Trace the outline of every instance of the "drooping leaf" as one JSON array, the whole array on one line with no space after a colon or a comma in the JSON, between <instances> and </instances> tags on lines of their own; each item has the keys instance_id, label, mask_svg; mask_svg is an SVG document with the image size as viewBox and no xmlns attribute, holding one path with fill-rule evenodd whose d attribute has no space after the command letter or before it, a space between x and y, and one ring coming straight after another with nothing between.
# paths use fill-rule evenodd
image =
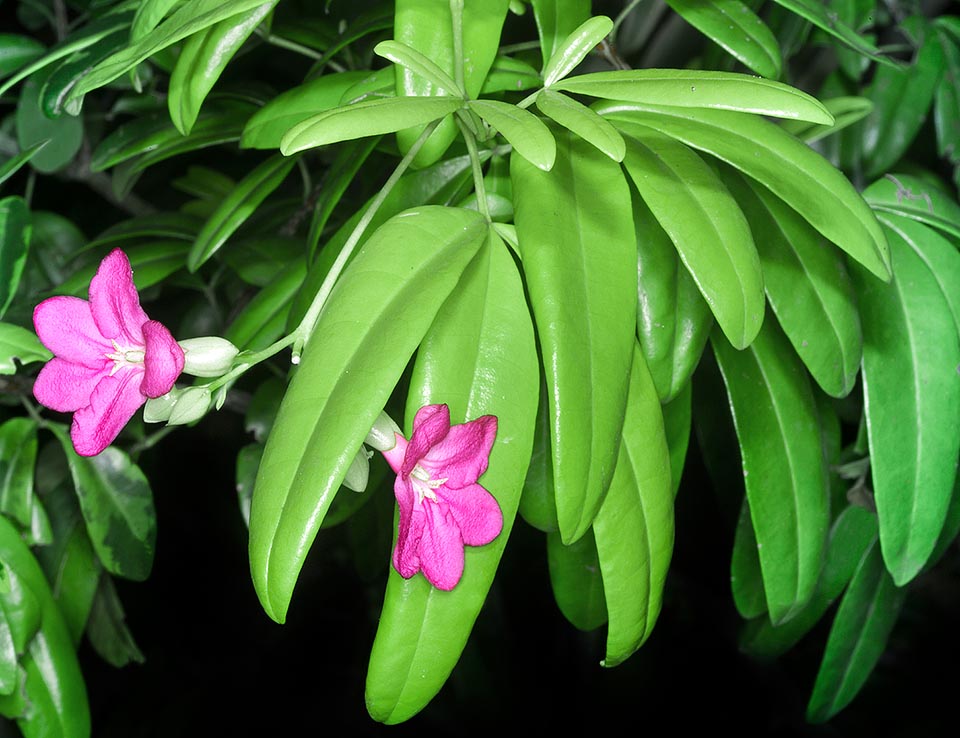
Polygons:
<instances>
[{"instance_id":1,"label":"drooping leaf","mask_svg":"<svg viewBox=\"0 0 960 738\"><path fill-rule=\"evenodd\" d=\"M125 622L125 614L111 577L104 572L100 578L89 616L86 633L91 645L103 659L116 668L120 668L131 662L141 663L145 660Z\"/></svg>"},{"instance_id":2,"label":"drooping leaf","mask_svg":"<svg viewBox=\"0 0 960 738\"><path fill-rule=\"evenodd\" d=\"M684 468L691 435L692 417L692 381L687 381L673 399L662 405L661 409L663 417L664 426L670 457L672 488L674 496L678 494Z\"/></svg>"},{"instance_id":3,"label":"drooping leaf","mask_svg":"<svg viewBox=\"0 0 960 738\"><path fill-rule=\"evenodd\" d=\"M0 512L9 517L22 528L29 528L32 520L34 501L34 487L33 483L37 454L37 422L28 418L12 418L0 425Z\"/></svg>"},{"instance_id":4,"label":"drooping leaf","mask_svg":"<svg viewBox=\"0 0 960 738\"><path fill-rule=\"evenodd\" d=\"M541 381L537 414L534 433L533 449L530 460L519 505L519 513L526 523L543 532L556 532L558 528L550 438L549 406L545 382Z\"/></svg>"},{"instance_id":5,"label":"drooping leaf","mask_svg":"<svg viewBox=\"0 0 960 738\"><path fill-rule=\"evenodd\" d=\"M763 580L758 548L750 513L748 500L744 498L735 532L730 569L731 591L734 604L740 616L746 619L763 617L766 621L767 607L763 584Z\"/></svg>"},{"instance_id":6,"label":"drooping leaf","mask_svg":"<svg viewBox=\"0 0 960 738\"><path fill-rule=\"evenodd\" d=\"M595 630L608 621L604 593L604 583L601 575L597 550L592 529L588 531L572 544L564 544L559 533L546 533L548 567L552 591L557 605L564 617L576 628L583 631Z\"/></svg>"}]
</instances>

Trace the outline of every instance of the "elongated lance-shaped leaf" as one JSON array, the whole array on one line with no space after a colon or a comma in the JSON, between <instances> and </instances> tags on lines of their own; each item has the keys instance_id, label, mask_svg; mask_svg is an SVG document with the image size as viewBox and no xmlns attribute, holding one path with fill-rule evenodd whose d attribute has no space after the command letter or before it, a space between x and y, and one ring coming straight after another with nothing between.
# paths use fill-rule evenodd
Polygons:
<instances>
[{"instance_id":1,"label":"elongated lance-shaped leaf","mask_svg":"<svg viewBox=\"0 0 960 738\"><path fill-rule=\"evenodd\" d=\"M607 616L603 581L600 571L598 556L593 529L589 530L577 540L569 545L563 543L559 532L551 532L546 535L548 568L552 592L557 606L565 619L582 632L595 630L607 622Z\"/></svg>"},{"instance_id":2,"label":"elongated lance-shaped leaf","mask_svg":"<svg viewBox=\"0 0 960 738\"><path fill-rule=\"evenodd\" d=\"M254 351L262 350L282 336L293 299L299 290L306 276L306 266L303 260L289 264L241 310L227 328L225 337L240 349Z\"/></svg>"},{"instance_id":3,"label":"elongated lance-shaped leaf","mask_svg":"<svg viewBox=\"0 0 960 738\"><path fill-rule=\"evenodd\" d=\"M815 0L773 0L778 4L808 21L836 39L845 46L883 65L895 66L896 62L883 54L872 42L838 20L837 14L831 11L829 6Z\"/></svg>"},{"instance_id":4,"label":"elongated lance-shaped leaf","mask_svg":"<svg viewBox=\"0 0 960 738\"><path fill-rule=\"evenodd\" d=\"M54 355L41 344L35 332L10 323L0 323L0 375L6 375L15 374L18 368L14 358L23 364L49 360Z\"/></svg>"},{"instance_id":5,"label":"elongated lance-shaped leaf","mask_svg":"<svg viewBox=\"0 0 960 738\"><path fill-rule=\"evenodd\" d=\"M545 88L537 95L536 102L537 106L542 113L586 140L615 161L622 161L625 154L625 145L622 137L615 127L592 110L568 96Z\"/></svg>"},{"instance_id":6,"label":"elongated lance-shaped leaf","mask_svg":"<svg viewBox=\"0 0 960 738\"><path fill-rule=\"evenodd\" d=\"M279 0L269 0L259 6L227 18L191 36L183 45L170 77L167 101L171 120L181 133L188 134L196 120L203 102L230 61L254 30L274 8Z\"/></svg>"},{"instance_id":7,"label":"elongated lance-shaped leaf","mask_svg":"<svg viewBox=\"0 0 960 738\"><path fill-rule=\"evenodd\" d=\"M607 495L595 519L593 527L608 617L607 645L603 666L616 666L636 651L650 635L661 609L664 585L672 554L674 526L671 462L659 399L642 353L637 346L635 350L618 464Z\"/></svg>"},{"instance_id":8,"label":"elongated lance-shaped leaf","mask_svg":"<svg viewBox=\"0 0 960 738\"><path fill-rule=\"evenodd\" d=\"M713 0L707 3L696 0L666 0L667 4L686 21L744 65L763 77L776 78L781 75L782 57L778 42L772 31L748 5L738 0Z\"/></svg>"},{"instance_id":9,"label":"elongated lance-shaped leaf","mask_svg":"<svg viewBox=\"0 0 960 738\"><path fill-rule=\"evenodd\" d=\"M879 546L874 543L863 556L836 613L807 709L807 719L816 723L828 720L852 701L864 684L881 656L898 617L907 592L897 587L884 565Z\"/></svg>"},{"instance_id":10,"label":"elongated lance-shaped leaf","mask_svg":"<svg viewBox=\"0 0 960 738\"><path fill-rule=\"evenodd\" d=\"M878 533L876 515L862 507L848 506L838 516L831 529L824 566L813 595L807 605L787 622L774 626L767 617L759 617L745 625L740 638L740 648L751 656L768 659L777 657L786 652L814 627L847 586L865 555L875 545Z\"/></svg>"},{"instance_id":11,"label":"elongated lance-shaped leaf","mask_svg":"<svg viewBox=\"0 0 960 738\"><path fill-rule=\"evenodd\" d=\"M538 408L534 434L533 448L523 488L518 511L525 522L543 532L555 532L559 529L558 524L554 489L550 434L550 426L549 405L545 381L541 381Z\"/></svg>"},{"instance_id":12,"label":"elongated lance-shaped leaf","mask_svg":"<svg viewBox=\"0 0 960 738\"><path fill-rule=\"evenodd\" d=\"M670 402L689 381L702 353L713 324L713 316L689 272L680 260L679 254L669 236L640 197L633 196L633 215L638 247L638 295L637 332L641 348L662 402Z\"/></svg>"},{"instance_id":13,"label":"elongated lance-shaped leaf","mask_svg":"<svg viewBox=\"0 0 960 738\"><path fill-rule=\"evenodd\" d=\"M545 60L543 72L543 87L549 87L565 77L579 65L587 55L593 49L609 34L613 27L613 22L607 16L594 16L585 21L564 39L549 58Z\"/></svg>"},{"instance_id":14,"label":"elongated lance-shaped leaf","mask_svg":"<svg viewBox=\"0 0 960 738\"><path fill-rule=\"evenodd\" d=\"M396 41L383 41L374 48L374 52L380 56L422 77L434 85L435 93L440 96L446 95L463 96L466 92L459 88L457 84L448 73L427 56L407 45Z\"/></svg>"},{"instance_id":15,"label":"elongated lance-shaped leaf","mask_svg":"<svg viewBox=\"0 0 960 738\"><path fill-rule=\"evenodd\" d=\"M187 265L190 271L196 271L236 232L270 194L280 186L296 162L296 157L290 158L275 156L268 159L246 175L216 209L202 228L193 245L187 259Z\"/></svg>"},{"instance_id":16,"label":"elongated lance-shaped leaf","mask_svg":"<svg viewBox=\"0 0 960 738\"><path fill-rule=\"evenodd\" d=\"M41 109L49 117L56 117L65 112L72 115L79 114L79 106L76 101L69 98L70 93L75 85L97 64L126 45L128 38L127 28L118 29L83 49L77 51L55 64L43 76L45 80L41 87L39 96Z\"/></svg>"},{"instance_id":17,"label":"elongated lance-shaped leaf","mask_svg":"<svg viewBox=\"0 0 960 738\"><path fill-rule=\"evenodd\" d=\"M394 132L433 121L457 110L464 103L461 99L450 97L417 98L412 97L374 99L322 112L303 121L292 127L281 139L281 152L288 155L307 149L341 141Z\"/></svg>"},{"instance_id":18,"label":"elongated lance-shaped leaf","mask_svg":"<svg viewBox=\"0 0 960 738\"><path fill-rule=\"evenodd\" d=\"M950 192L918 177L902 173L891 173L877 180L865 189L863 193L864 198L875 210L910 218L960 240L960 206Z\"/></svg>"},{"instance_id":19,"label":"elongated lance-shaped leaf","mask_svg":"<svg viewBox=\"0 0 960 738\"><path fill-rule=\"evenodd\" d=\"M589 20L591 8L591 0L531 0L532 9L539 36L544 63L551 59L566 39L572 33L582 24Z\"/></svg>"},{"instance_id":20,"label":"elongated lance-shaped leaf","mask_svg":"<svg viewBox=\"0 0 960 738\"><path fill-rule=\"evenodd\" d=\"M731 591L734 604L740 616L746 619L766 616L767 608L757 542L750 514L748 500L744 498L735 531L730 569Z\"/></svg>"},{"instance_id":21,"label":"elongated lance-shaped leaf","mask_svg":"<svg viewBox=\"0 0 960 738\"><path fill-rule=\"evenodd\" d=\"M367 676L365 701L372 717L389 724L404 721L427 705L442 686L458 660L489 589L513 525L533 441L539 374L532 323L514 260L500 238L490 231L480 253L467 269L458 287L443 306L419 349L410 382L406 414L408 426L420 406L443 402L449 405L454 424L490 413L498 417L497 435L488 468L479 481L498 500L505 522L499 537L485 547L466 547L464 575L452 592L435 589L419 574L408 580L391 570Z\"/></svg>"},{"instance_id":22,"label":"elongated lance-shaped leaf","mask_svg":"<svg viewBox=\"0 0 960 738\"><path fill-rule=\"evenodd\" d=\"M560 532L564 542L573 542L588 530L610 482L616 464L635 338L636 310L636 243L630 208L630 191L619 166L594 148L566 131L556 133L559 151L553 171L545 174L519 156L511 156L516 225L525 276L537 328L548 391L554 483ZM588 200L583 193L603 191L603 198Z\"/></svg>"},{"instance_id":23,"label":"elongated lance-shaped leaf","mask_svg":"<svg viewBox=\"0 0 960 738\"><path fill-rule=\"evenodd\" d=\"M805 371L790 349L787 340L774 321L767 321L754 343L744 351L735 351L716 333L710 338L727 390L740 447L745 487L757 542L768 609L772 622L780 624L796 614L811 597L821 568L829 523L829 507L826 464L823 457L816 405Z\"/></svg>"},{"instance_id":24,"label":"elongated lance-shaped leaf","mask_svg":"<svg viewBox=\"0 0 960 738\"><path fill-rule=\"evenodd\" d=\"M895 278L888 286L870 279L855 267L852 271L859 301L864 338L862 377L873 489L880 526L880 545L887 568L900 586L911 580L926 563L943 526L956 472L960 435L957 431L957 413L960 406L960 382L956 371L960 361L960 343L950 305L931 269L897 232L888 228Z\"/></svg>"},{"instance_id":25,"label":"elongated lance-shaped leaf","mask_svg":"<svg viewBox=\"0 0 960 738\"><path fill-rule=\"evenodd\" d=\"M673 242L684 265L696 284L724 333L735 348L742 349L754 339L763 321L765 305L761 267L749 226L738 205L716 174L694 151L676 140L644 126L622 124L621 128L627 135L628 150L623 164L641 196Z\"/></svg>"},{"instance_id":26,"label":"elongated lance-shaped leaf","mask_svg":"<svg viewBox=\"0 0 960 738\"><path fill-rule=\"evenodd\" d=\"M944 61L940 80L935 91L933 117L938 147L938 154L956 166L960 163L960 147L957 142L960 141L960 37L952 37L942 26L935 26L935 32L942 51Z\"/></svg>"},{"instance_id":27,"label":"elongated lance-shaped leaf","mask_svg":"<svg viewBox=\"0 0 960 738\"><path fill-rule=\"evenodd\" d=\"M688 381L673 399L661 406L666 437L670 454L672 489L674 498L678 493L684 468L691 435L692 415L692 382Z\"/></svg>"},{"instance_id":28,"label":"elongated lance-shaped leaf","mask_svg":"<svg viewBox=\"0 0 960 738\"><path fill-rule=\"evenodd\" d=\"M881 279L887 280L890 276L888 248L883 233L873 213L844 175L814 151L775 125L758 117L723 110L691 110L624 103L603 103L595 106L596 111L613 119L639 122L725 161L768 188L798 212L820 232Z\"/></svg>"},{"instance_id":29,"label":"elongated lance-shaped leaf","mask_svg":"<svg viewBox=\"0 0 960 738\"><path fill-rule=\"evenodd\" d=\"M763 269L765 291L778 321L813 378L826 393L834 397L845 397L853 387L859 370L862 353L862 336L855 294L841 254L828 246L825 239L796 212L768 190L753 181L745 181L736 171L727 170L722 174L750 222Z\"/></svg>"},{"instance_id":30,"label":"elongated lance-shaped leaf","mask_svg":"<svg viewBox=\"0 0 960 738\"><path fill-rule=\"evenodd\" d=\"M301 567L326 512L362 442L436 314L485 239L486 225L475 211L427 206L393 217L373 234L350 264L331 293L303 353L301 363L287 390L260 464L251 507L249 552L254 586L267 615L283 623Z\"/></svg>"},{"instance_id":31,"label":"elongated lance-shaped leaf","mask_svg":"<svg viewBox=\"0 0 960 738\"><path fill-rule=\"evenodd\" d=\"M0 164L0 185L12 176L25 164L47 145L48 139L34 144Z\"/></svg>"},{"instance_id":32,"label":"elongated lance-shaped leaf","mask_svg":"<svg viewBox=\"0 0 960 738\"><path fill-rule=\"evenodd\" d=\"M530 112L514 105L490 100L473 100L468 102L469 108L503 135L517 153L542 170L548 171L552 168L556 154L556 144L553 136L545 124Z\"/></svg>"},{"instance_id":33,"label":"elongated lance-shaped leaf","mask_svg":"<svg viewBox=\"0 0 960 738\"><path fill-rule=\"evenodd\" d=\"M29 418L12 418L0 425L0 512L13 520L22 528L30 528L35 501L33 484L37 455L37 422Z\"/></svg>"},{"instance_id":34,"label":"elongated lance-shaped leaf","mask_svg":"<svg viewBox=\"0 0 960 738\"><path fill-rule=\"evenodd\" d=\"M13 299L18 287L29 249L32 231L31 212L25 200L17 195L0 200L0 267L0 319L3 316Z\"/></svg>"},{"instance_id":35,"label":"elongated lance-shaped leaf","mask_svg":"<svg viewBox=\"0 0 960 738\"><path fill-rule=\"evenodd\" d=\"M696 109L715 109L760 114L782 118L829 124L833 123L833 118L822 103L806 93L785 84L739 73L696 70L646 69L592 73L569 78L554 85L553 89L596 97L637 103Z\"/></svg>"},{"instance_id":36,"label":"elongated lance-shaped leaf","mask_svg":"<svg viewBox=\"0 0 960 738\"><path fill-rule=\"evenodd\" d=\"M809 144L813 143L842 130L861 120L873 110L873 104L867 97L841 96L822 100L824 105L834 118L834 122L830 125L810 123L803 121L782 121L782 127L793 135Z\"/></svg>"}]
</instances>

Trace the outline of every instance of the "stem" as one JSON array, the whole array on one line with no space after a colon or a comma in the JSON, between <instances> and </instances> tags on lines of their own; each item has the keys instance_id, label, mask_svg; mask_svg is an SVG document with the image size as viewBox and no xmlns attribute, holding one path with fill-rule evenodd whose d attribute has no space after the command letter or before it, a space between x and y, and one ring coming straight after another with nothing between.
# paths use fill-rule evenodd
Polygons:
<instances>
[{"instance_id":1,"label":"stem","mask_svg":"<svg viewBox=\"0 0 960 738\"><path fill-rule=\"evenodd\" d=\"M309 47L273 34L263 36L265 42L271 45L289 50L315 60L319 60L323 58L323 54Z\"/></svg>"},{"instance_id":2,"label":"stem","mask_svg":"<svg viewBox=\"0 0 960 738\"><path fill-rule=\"evenodd\" d=\"M623 23L626 18L640 3L644 2L644 0L631 0L617 16L614 21L612 29L609 35L611 38L615 37L620 25Z\"/></svg>"},{"instance_id":3,"label":"stem","mask_svg":"<svg viewBox=\"0 0 960 738\"><path fill-rule=\"evenodd\" d=\"M465 90L464 81L464 66L463 43L463 0L450 0L450 7L452 19L455 82L460 90Z\"/></svg>"},{"instance_id":4,"label":"stem","mask_svg":"<svg viewBox=\"0 0 960 738\"><path fill-rule=\"evenodd\" d=\"M485 189L482 167L475 138L473 134L460 118L458 115L456 121L460 129L465 141L471 161L471 166L473 175L475 191L477 198L479 212L484 216L489 224L491 221Z\"/></svg>"},{"instance_id":5,"label":"stem","mask_svg":"<svg viewBox=\"0 0 960 738\"><path fill-rule=\"evenodd\" d=\"M131 456L136 455L155 446L158 442L168 435L182 426L171 426L167 425L153 433L146 436L141 440L132 445L129 451Z\"/></svg>"},{"instance_id":6,"label":"stem","mask_svg":"<svg viewBox=\"0 0 960 738\"><path fill-rule=\"evenodd\" d=\"M540 41L527 41L517 43L504 45L499 48L499 53L503 55L508 55L517 52L535 50L540 48Z\"/></svg>"}]
</instances>

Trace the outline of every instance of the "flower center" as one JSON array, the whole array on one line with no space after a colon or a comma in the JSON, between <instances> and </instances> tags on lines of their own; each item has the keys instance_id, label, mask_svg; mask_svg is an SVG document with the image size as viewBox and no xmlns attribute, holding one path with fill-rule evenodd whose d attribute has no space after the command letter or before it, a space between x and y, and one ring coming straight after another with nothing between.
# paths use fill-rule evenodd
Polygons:
<instances>
[{"instance_id":1,"label":"flower center","mask_svg":"<svg viewBox=\"0 0 960 738\"><path fill-rule=\"evenodd\" d=\"M106 354L106 358L110 359L114 361L114 367L111 369L110 376L113 376L119 369L129 366L143 366L145 353L143 348L123 348L113 339L114 352Z\"/></svg>"},{"instance_id":2,"label":"flower center","mask_svg":"<svg viewBox=\"0 0 960 738\"><path fill-rule=\"evenodd\" d=\"M447 478L435 480L431 479L429 474L421 465L417 464L409 475L413 487L417 495L417 503L422 504L425 498L434 502L438 501L435 491L437 489L447 482Z\"/></svg>"}]
</instances>

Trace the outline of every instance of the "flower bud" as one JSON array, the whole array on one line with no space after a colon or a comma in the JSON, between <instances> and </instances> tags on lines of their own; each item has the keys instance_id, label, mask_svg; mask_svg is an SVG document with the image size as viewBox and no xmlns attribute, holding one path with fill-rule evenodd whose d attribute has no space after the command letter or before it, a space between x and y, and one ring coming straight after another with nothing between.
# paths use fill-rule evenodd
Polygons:
<instances>
[{"instance_id":1,"label":"flower bud","mask_svg":"<svg viewBox=\"0 0 960 738\"><path fill-rule=\"evenodd\" d=\"M380 452L389 451L395 447L396 443L396 434L401 434L401 430L389 415L381 411L367 435L364 442L368 445Z\"/></svg>"},{"instance_id":2,"label":"flower bud","mask_svg":"<svg viewBox=\"0 0 960 738\"><path fill-rule=\"evenodd\" d=\"M171 410L168 421L168 425L178 425L191 423L199 419L209 410L211 403L211 391L206 387L198 386L184 389Z\"/></svg>"},{"instance_id":3,"label":"flower bud","mask_svg":"<svg viewBox=\"0 0 960 738\"><path fill-rule=\"evenodd\" d=\"M365 491L368 481L369 473L369 459L373 452L368 452L366 448L361 446L347 471L342 485L356 492L361 492Z\"/></svg>"},{"instance_id":4,"label":"flower bud","mask_svg":"<svg viewBox=\"0 0 960 738\"><path fill-rule=\"evenodd\" d=\"M143 417L144 422L149 423L165 422L169 420L171 413L183 390L175 387L165 394L155 398L148 398L144 406Z\"/></svg>"},{"instance_id":5,"label":"flower bud","mask_svg":"<svg viewBox=\"0 0 960 738\"><path fill-rule=\"evenodd\" d=\"M182 340L178 342L184 353L185 359L183 372L189 374L200 377L215 377L222 376L232 367L233 361L239 350L229 341L216 335Z\"/></svg>"}]
</instances>

